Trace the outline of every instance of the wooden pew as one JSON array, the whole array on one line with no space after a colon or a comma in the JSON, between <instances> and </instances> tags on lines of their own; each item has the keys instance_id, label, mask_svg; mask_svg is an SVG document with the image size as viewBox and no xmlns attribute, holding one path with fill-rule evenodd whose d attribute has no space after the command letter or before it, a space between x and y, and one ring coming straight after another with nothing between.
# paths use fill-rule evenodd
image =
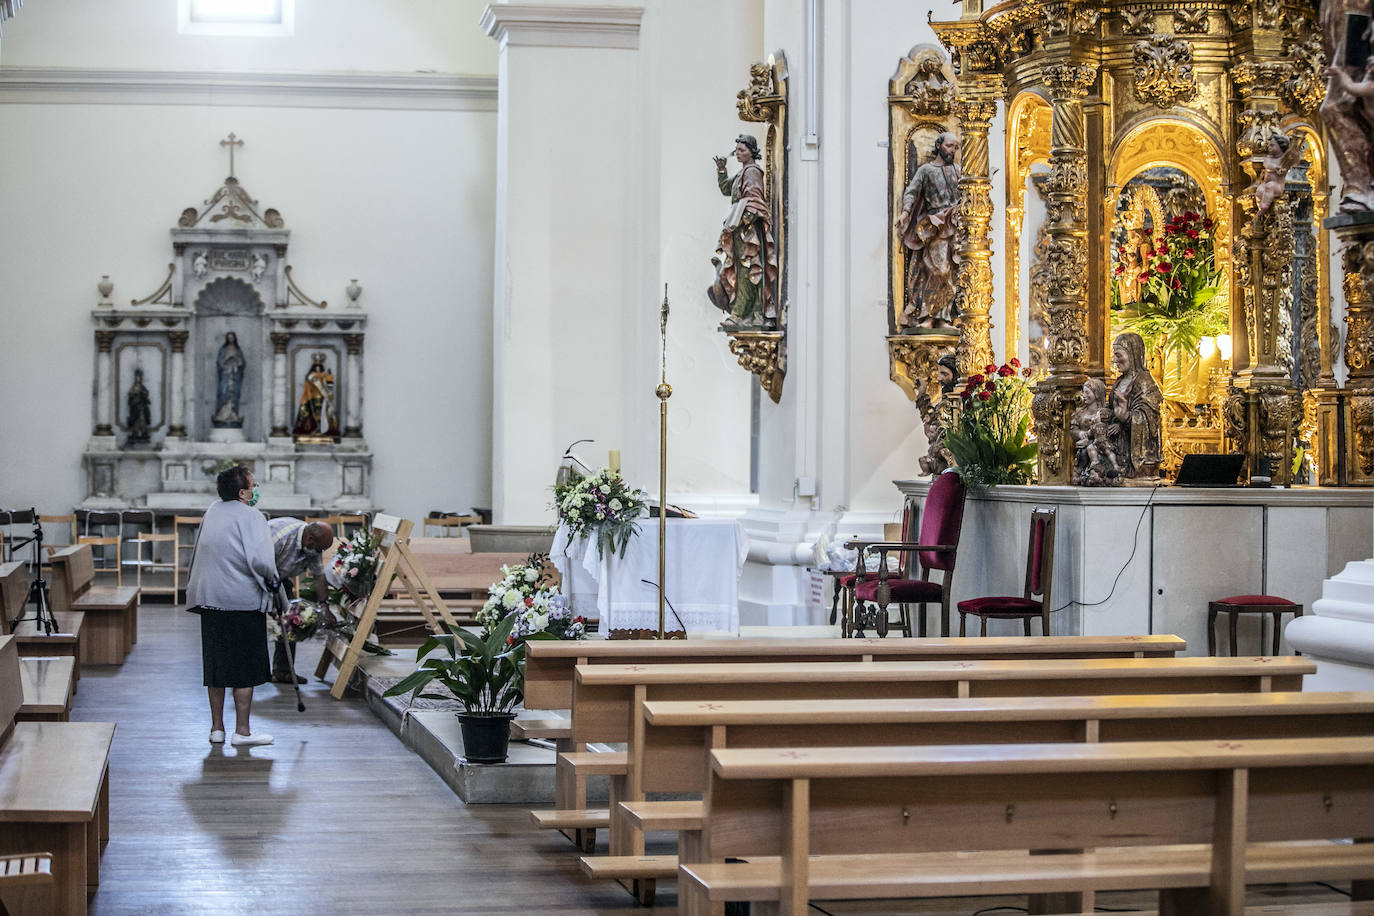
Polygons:
<instances>
[{"instance_id":1,"label":"wooden pew","mask_svg":"<svg viewBox=\"0 0 1374 916\"><path fill-rule=\"evenodd\" d=\"M592 878L647 881L675 876L677 856L644 856L643 830L700 830L702 801L642 801L646 793L703 792L709 777L709 751L716 748L817 747L1157 740L1166 738L1232 740L1281 737L1326 737L1374 735L1374 693L1265 693L1115 696L1031 697L953 700L912 699L700 702L694 701L645 702L643 730L631 734L626 796L611 821L611 845L619 855L582 858L583 869Z\"/></svg>"},{"instance_id":2,"label":"wooden pew","mask_svg":"<svg viewBox=\"0 0 1374 916\"><path fill-rule=\"evenodd\" d=\"M75 659L70 657L31 657L20 659L19 667L23 690L23 703L16 714L16 721L40 721L63 722L69 721L73 695Z\"/></svg>"},{"instance_id":3,"label":"wooden pew","mask_svg":"<svg viewBox=\"0 0 1374 916\"><path fill-rule=\"evenodd\" d=\"M1300 690L1302 675L1316 672L1311 662L1293 657L1258 659L1177 659L1171 658L966 660L933 662L808 662L761 665L731 664L597 665L576 666L571 741L576 747L591 742L627 742L643 721L642 703L650 699L711 701L780 698L796 699L909 697L1042 696L1094 694L1240 692ZM559 753L556 763L556 809L531 812L537 825L561 830L607 826L617 801L627 797L628 755L575 752ZM585 768L592 767L612 777L611 804L607 810L585 808Z\"/></svg>"},{"instance_id":4,"label":"wooden pew","mask_svg":"<svg viewBox=\"0 0 1374 916\"><path fill-rule=\"evenodd\" d=\"M569 709L572 703L574 670L578 664L697 664L717 662L754 663L830 661L840 662L1047 658L1172 657L1186 649L1186 641L1173 635L1133 635L1125 636L892 638L846 639L720 639L659 641L629 640L536 641L527 644L525 707L529 709Z\"/></svg>"},{"instance_id":5,"label":"wooden pew","mask_svg":"<svg viewBox=\"0 0 1374 916\"><path fill-rule=\"evenodd\" d=\"M1246 883L1357 879L1374 875L1374 844L1293 843L1289 841L1364 838L1374 824L1374 737L1057 744L714 750L700 847L685 853L679 876L679 912L696 913L728 899L776 903L776 912L802 916L810 899L871 899L1160 888L1162 912L1242 916ZM1047 846L1090 850L1036 855ZM725 857L754 859L725 865Z\"/></svg>"},{"instance_id":6,"label":"wooden pew","mask_svg":"<svg viewBox=\"0 0 1374 916\"><path fill-rule=\"evenodd\" d=\"M108 757L115 726L109 723L17 722L12 719L23 703L22 662L18 657L19 639L0 639L0 858L33 854L34 850L50 850L52 886L11 890L0 886L4 907L21 912L85 914L87 887L98 883L99 854L108 837Z\"/></svg>"},{"instance_id":7,"label":"wooden pew","mask_svg":"<svg viewBox=\"0 0 1374 916\"><path fill-rule=\"evenodd\" d=\"M877 659L899 661L988 658L1032 658L1171 657L1187 648L1184 639L1170 635L1099 636L890 639L734 639L658 641L630 640L537 641L527 644L525 710L566 710L571 708L575 667L579 664L696 664L716 662L747 664L820 661L863 662ZM575 752L569 720L561 717L521 717L512 722L512 736L518 739L540 738L552 740L557 754ZM559 827L580 847L590 853L594 847L596 827L606 827L608 815L601 812L583 817L565 816L568 827ZM571 775L561 773L556 785L556 809L574 810L585 809L585 787Z\"/></svg>"},{"instance_id":8,"label":"wooden pew","mask_svg":"<svg viewBox=\"0 0 1374 916\"><path fill-rule=\"evenodd\" d=\"M137 639L137 622L140 592L133 586L92 586L94 569L90 545L78 544L56 552L51 556L53 609L58 612L83 612L86 616L84 637L81 643L81 662L89 664L121 664Z\"/></svg>"},{"instance_id":9,"label":"wooden pew","mask_svg":"<svg viewBox=\"0 0 1374 916\"><path fill-rule=\"evenodd\" d=\"M0 631L16 636L20 656L69 656L78 659L73 676L78 680L80 676L79 665L80 638L84 623L84 615L80 612L65 612L55 616L58 628L53 634L45 634L33 618L32 612L25 620L25 604L32 579L31 573L23 562L0 563Z\"/></svg>"}]
</instances>

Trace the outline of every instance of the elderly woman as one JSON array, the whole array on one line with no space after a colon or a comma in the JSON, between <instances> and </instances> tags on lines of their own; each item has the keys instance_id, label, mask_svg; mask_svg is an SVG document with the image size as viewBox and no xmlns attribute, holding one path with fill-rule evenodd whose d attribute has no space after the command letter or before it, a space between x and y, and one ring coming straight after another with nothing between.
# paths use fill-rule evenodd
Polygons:
<instances>
[{"instance_id":1,"label":"elderly woman","mask_svg":"<svg viewBox=\"0 0 1374 916\"><path fill-rule=\"evenodd\" d=\"M1124 464L1127 480L1151 481L1157 477L1159 464L1162 460L1162 444L1160 410L1162 395L1147 365L1143 339L1138 333L1128 332L1116 336L1112 348L1112 366L1120 374L1111 390L1110 407L1119 427L1114 439L1117 458Z\"/></svg>"},{"instance_id":2,"label":"elderly woman","mask_svg":"<svg viewBox=\"0 0 1374 916\"><path fill-rule=\"evenodd\" d=\"M273 736L250 731L250 716L254 687L269 680L265 616L278 585L272 540L265 516L254 508L259 494L251 471L237 465L218 474L217 489L220 499L206 511L192 558L187 589L188 610L200 615L204 679L211 713L210 743L216 744L225 742L224 705L226 688L233 688L237 727L230 740L234 746L271 745Z\"/></svg>"}]
</instances>

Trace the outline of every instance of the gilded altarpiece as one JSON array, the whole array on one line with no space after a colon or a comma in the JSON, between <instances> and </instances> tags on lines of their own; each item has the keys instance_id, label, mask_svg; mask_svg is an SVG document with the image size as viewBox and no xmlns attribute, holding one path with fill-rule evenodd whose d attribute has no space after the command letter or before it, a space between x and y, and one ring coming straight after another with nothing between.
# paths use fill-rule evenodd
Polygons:
<instances>
[{"instance_id":1,"label":"gilded altarpiece","mask_svg":"<svg viewBox=\"0 0 1374 916\"><path fill-rule=\"evenodd\" d=\"M1323 95L1325 62L1316 33L1316 5L1185 0L1178 2L1028 2L983 8L979 0L965 0L962 19L931 24L951 55L955 73L955 111L1000 98L1007 110L1006 315L1009 354L1029 323L1019 275L1026 193L1031 168L1046 163L1046 373L1037 384L1032 411L1040 449L1039 482L1070 483L1074 460L1069 424L1087 378L1111 379L1109 357L1114 331L1114 277L1123 209L1131 209L1130 189L1148 175L1174 174L1194 192L1214 246L1213 263L1220 276L1218 296L1230 313L1230 363L1191 370L1198 390L1211 390L1165 424L1164 437L1173 435L1172 460L1191 450L1240 450L1248 456L1251 474L1266 465L1275 484L1291 484L1300 435L1312 447L1306 472L1312 482L1338 482L1325 233L1313 232L1305 248L1294 234L1295 211L1304 225L1319 225L1327 210L1324 133L1315 115ZM961 289L989 297L979 265L961 263ZM959 349L973 352L985 346L985 329L963 323ZM1137 225L1153 237L1161 228L1151 216ZM987 246L970 227L969 250ZM1279 155L1293 146L1299 165Z\"/></svg>"},{"instance_id":2,"label":"gilded altarpiece","mask_svg":"<svg viewBox=\"0 0 1374 916\"><path fill-rule=\"evenodd\" d=\"M758 377L761 386L775 404L780 400L787 366L788 177L788 69L785 55L780 49L765 60L751 65L748 85L737 94L737 107L740 120L764 125L764 134L760 138L766 203L770 216L776 275L770 279L765 265L763 280L773 304L771 312L758 321L735 325L728 319L720 328L729 338L729 351L737 357L740 366Z\"/></svg>"}]
</instances>

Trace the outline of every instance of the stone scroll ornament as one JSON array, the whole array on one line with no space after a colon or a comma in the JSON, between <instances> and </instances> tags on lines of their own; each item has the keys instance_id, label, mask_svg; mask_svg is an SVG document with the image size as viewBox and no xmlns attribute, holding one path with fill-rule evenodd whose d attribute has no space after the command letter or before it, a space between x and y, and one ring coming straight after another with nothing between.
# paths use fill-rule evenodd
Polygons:
<instances>
[{"instance_id":1,"label":"stone scroll ornament","mask_svg":"<svg viewBox=\"0 0 1374 916\"><path fill-rule=\"evenodd\" d=\"M766 126L762 136L747 131L737 135L730 154L715 157L716 186L730 202L712 259L714 279L707 291L708 300L725 314L719 329L730 337L729 350L738 358L740 366L758 377L761 385L775 403L780 399L786 367L787 121L788 76L785 57L779 52L751 66L748 86L737 94L737 107L741 120ZM727 159L734 158L740 169L731 175Z\"/></svg>"}]
</instances>

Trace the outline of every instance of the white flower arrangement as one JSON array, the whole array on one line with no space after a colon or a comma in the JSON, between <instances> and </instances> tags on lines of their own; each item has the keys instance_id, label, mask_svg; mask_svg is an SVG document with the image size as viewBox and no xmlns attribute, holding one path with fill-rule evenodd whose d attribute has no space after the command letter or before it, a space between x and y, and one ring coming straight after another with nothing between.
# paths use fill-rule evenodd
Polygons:
<instances>
[{"instance_id":1,"label":"white flower arrangement","mask_svg":"<svg viewBox=\"0 0 1374 916\"><path fill-rule=\"evenodd\" d=\"M547 634L542 638L579 639L585 637L585 620L573 614L565 599L552 584L546 565L547 554L533 554L522 565L501 567L502 578L490 586L488 600L475 616L486 632L491 632L499 622L509 616L516 617L510 636L512 641Z\"/></svg>"}]
</instances>

